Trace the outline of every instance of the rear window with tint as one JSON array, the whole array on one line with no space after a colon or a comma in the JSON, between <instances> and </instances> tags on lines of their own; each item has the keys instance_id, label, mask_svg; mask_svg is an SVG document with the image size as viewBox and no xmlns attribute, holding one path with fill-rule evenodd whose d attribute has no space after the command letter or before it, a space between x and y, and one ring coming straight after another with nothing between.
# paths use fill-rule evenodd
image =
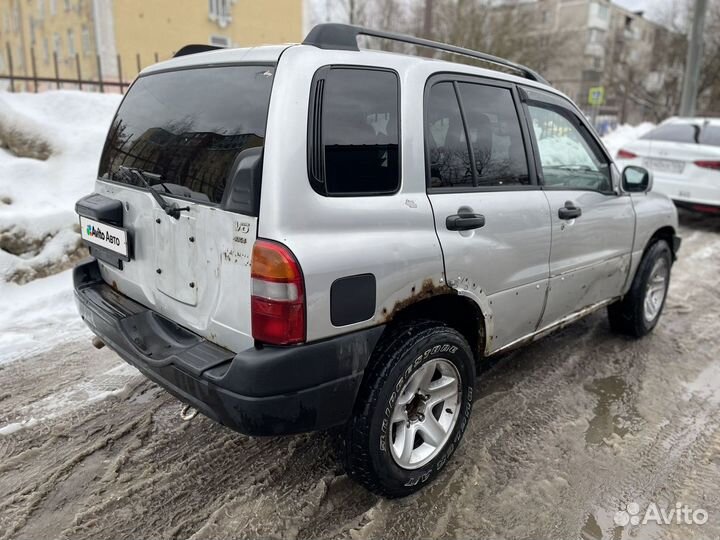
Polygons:
<instances>
[{"instance_id":1,"label":"rear window with tint","mask_svg":"<svg viewBox=\"0 0 720 540\"><path fill-rule=\"evenodd\" d=\"M137 168L162 177L162 181L168 190L201 202L219 203L243 151L264 146L266 120L274 71L273 66L229 66L172 71L142 76L133 84L114 118L100 163L99 178L140 185L132 175L124 175L118 170L121 166ZM161 183L161 179L148 177L149 184Z\"/></svg>"},{"instance_id":2,"label":"rear window with tint","mask_svg":"<svg viewBox=\"0 0 720 540\"><path fill-rule=\"evenodd\" d=\"M692 124L668 124L657 127L641 137L641 139L676 142L685 143L697 143L696 138L698 134L699 128Z\"/></svg>"}]
</instances>

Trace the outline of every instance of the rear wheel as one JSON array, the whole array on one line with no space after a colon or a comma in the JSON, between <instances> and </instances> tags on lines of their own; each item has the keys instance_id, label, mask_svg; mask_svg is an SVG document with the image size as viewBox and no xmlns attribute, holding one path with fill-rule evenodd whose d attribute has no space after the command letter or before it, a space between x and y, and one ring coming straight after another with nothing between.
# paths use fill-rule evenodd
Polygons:
<instances>
[{"instance_id":1,"label":"rear wheel","mask_svg":"<svg viewBox=\"0 0 720 540\"><path fill-rule=\"evenodd\" d=\"M356 410L347 427L345 439L345 463L348 474L374 492L389 497L401 497L414 492L433 479L444 466L459 444L471 413L474 376L474 360L467 341L455 330L439 323L421 322L398 328L382 341L374 355L358 399Z\"/></svg>"},{"instance_id":2,"label":"rear wheel","mask_svg":"<svg viewBox=\"0 0 720 540\"><path fill-rule=\"evenodd\" d=\"M608 314L611 327L613 331L637 337L641 337L652 331L659 319L665 303L670 280L670 273L672 265L672 256L670 248L666 241L658 240L647 251L640 263L630 290L623 300L615 303L608 307Z\"/></svg>"}]
</instances>

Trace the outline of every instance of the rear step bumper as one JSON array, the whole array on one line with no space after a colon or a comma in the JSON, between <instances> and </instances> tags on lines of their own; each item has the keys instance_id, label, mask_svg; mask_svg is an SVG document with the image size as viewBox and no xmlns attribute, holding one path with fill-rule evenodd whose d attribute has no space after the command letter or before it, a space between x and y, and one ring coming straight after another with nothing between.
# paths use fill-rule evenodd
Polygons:
<instances>
[{"instance_id":1,"label":"rear step bumper","mask_svg":"<svg viewBox=\"0 0 720 540\"><path fill-rule=\"evenodd\" d=\"M236 354L216 345L178 325L116 291L102 280L97 261L91 258L74 268L74 283L76 302L82 318L94 333L126 361L176 397L219 423L249 435L275 435L321 430L344 423L350 416L366 365L384 327L379 326L321 341L298 346L251 348Z\"/></svg>"}]
</instances>

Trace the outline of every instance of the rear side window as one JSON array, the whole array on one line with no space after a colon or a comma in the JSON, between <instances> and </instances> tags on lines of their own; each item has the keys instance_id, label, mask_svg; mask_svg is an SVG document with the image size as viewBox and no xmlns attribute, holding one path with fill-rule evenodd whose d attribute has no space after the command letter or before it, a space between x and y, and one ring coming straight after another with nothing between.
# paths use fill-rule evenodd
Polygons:
<instances>
[{"instance_id":1,"label":"rear side window","mask_svg":"<svg viewBox=\"0 0 720 540\"><path fill-rule=\"evenodd\" d=\"M720 147L720 126L716 125L706 125L701 131L699 139L699 143L702 144Z\"/></svg>"},{"instance_id":2,"label":"rear side window","mask_svg":"<svg viewBox=\"0 0 720 540\"><path fill-rule=\"evenodd\" d=\"M430 88L426 110L426 142L430 165L430 188L499 188L526 185L530 184L526 155L518 116L510 89L480 84L460 82L440 82Z\"/></svg>"},{"instance_id":3,"label":"rear side window","mask_svg":"<svg viewBox=\"0 0 720 540\"><path fill-rule=\"evenodd\" d=\"M699 127L692 124L666 124L658 127L643 135L641 139L664 141L696 144L699 132Z\"/></svg>"},{"instance_id":4,"label":"rear side window","mask_svg":"<svg viewBox=\"0 0 720 540\"><path fill-rule=\"evenodd\" d=\"M474 159L478 186L497 186L530 185L524 145L518 117L510 90L506 88L459 82L458 86L466 121L467 131Z\"/></svg>"},{"instance_id":5,"label":"rear side window","mask_svg":"<svg viewBox=\"0 0 720 540\"><path fill-rule=\"evenodd\" d=\"M163 191L201 202L220 203L243 151L263 146L269 101L274 71L273 66L230 66L182 70L158 73L140 77L133 85L122 103L112 124L101 159L99 171L99 178L140 186L139 181L131 175L122 174L121 166L136 168L159 176L147 178L151 185L162 183Z\"/></svg>"},{"instance_id":6,"label":"rear side window","mask_svg":"<svg viewBox=\"0 0 720 540\"><path fill-rule=\"evenodd\" d=\"M309 140L309 173L314 189L324 195L335 196L386 194L396 192L400 183L399 160L399 88L397 75L392 71L345 67L322 70L316 77L311 103L311 113Z\"/></svg>"},{"instance_id":7,"label":"rear side window","mask_svg":"<svg viewBox=\"0 0 720 540\"><path fill-rule=\"evenodd\" d=\"M469 151L467 144L463 122L453 83L448 81L433 85L430 91L426 122L426 140L430 163L430 187L438 188L457 187L473 187L473 180Z\"/></svg>"}]
</instances>

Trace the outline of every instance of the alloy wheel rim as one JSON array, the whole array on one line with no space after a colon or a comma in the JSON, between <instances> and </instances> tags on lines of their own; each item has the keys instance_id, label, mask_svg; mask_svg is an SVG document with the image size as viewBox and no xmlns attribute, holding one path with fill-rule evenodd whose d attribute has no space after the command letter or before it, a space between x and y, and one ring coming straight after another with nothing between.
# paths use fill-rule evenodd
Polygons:
<instances>
[{"instance_id":1,"label":"alloy wheel rim","mask_svg":"<svg viewBox=\"0 0 720 540\"><path fill-rule=\"evenodd\" d=\"M668 267L666 259L658 259L654 265L647 283L644 302L644 317L647 323L651 322L658 316L661 309L667 292L668 278Z\"/></svg>"},{"instance_id":2,"label":"alloy wheel rim","mask_svg":"<svg viewBox=\"0 0 720 540\"><path fill-rule=\"evenodd\" d=\"M422 365L408 380L401 391L395 403L390 422L389 439L391 454L397 465L404 469L418 469L433 460L442 450L449 439L459 416L460 384L460 375L454 364L447 359L437 358Z\"/></svg>"}]
</instances>

